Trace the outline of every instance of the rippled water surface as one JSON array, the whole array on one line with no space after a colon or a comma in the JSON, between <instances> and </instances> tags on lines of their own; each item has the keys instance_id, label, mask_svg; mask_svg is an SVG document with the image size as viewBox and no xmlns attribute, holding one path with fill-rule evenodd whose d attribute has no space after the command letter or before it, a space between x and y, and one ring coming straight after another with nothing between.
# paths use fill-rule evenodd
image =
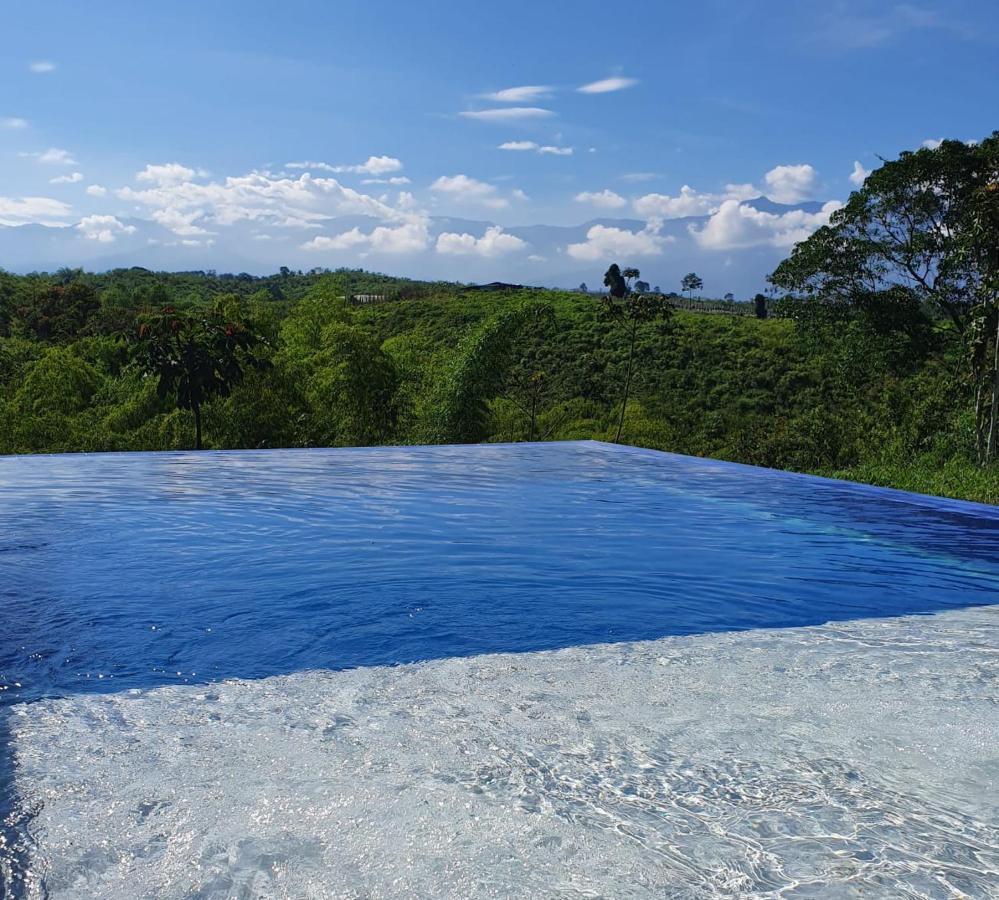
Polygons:
<instances>
[{"instance_id":1,"label":"rippled water surface","mask_svg":"<svg viewBox=\"0 0 999 900\"><path fill-rule=\"evenodd\" d=\"M0 871L6 890L31 896L767 896L994 896L999 873L997 822L999 513L992 508L591 442L541 445L0 458L0 788L6 824L0 835Z\"/></svg>"}]
</instances>

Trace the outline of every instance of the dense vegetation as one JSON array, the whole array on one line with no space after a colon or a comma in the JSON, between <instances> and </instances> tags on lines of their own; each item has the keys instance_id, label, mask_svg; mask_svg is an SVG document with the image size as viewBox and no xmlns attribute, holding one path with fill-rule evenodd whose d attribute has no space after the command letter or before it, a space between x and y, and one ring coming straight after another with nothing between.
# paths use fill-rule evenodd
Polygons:
<instances>
[{"instance_id":1,"label":"dense vegetation","mask_svg":"<svg viewBox=\"0 0 999 900\"><path fill-rule=\"evenodd\" d=\"M279 273L267 278L122 270L97 275L66 270L50 275L0 275L0 453L356 445L389 443L604 439L999 503L999 137L973 145L947 141L938 149L905 153L873 174L828 225L798 246L770 279L781 296L744 305L673 299L649 292L637 269L610 267L604 280L608 295L420 283L357 271ZM684 290L699 289L691 272Z\"/></svg>"},{"instance_id":2,"label":"dense vegetation","mask_svg":"<svg viewBox=\"0 0 999 900\"><path fill-rule=\"evenodd\" d=\"M974 462L974 412L960 337L952 327L927 319L922 330L893 330L834 314L812 322L703 314L682 310L646 319L609 311L607 301L577 293L542 291L466 291L457 286L413 284L359 272L223 279L197 273L163 275L130 269L97 276L74 272L22 277L0 274L3 334L0 338L0 453L193 448L196 421L182 391L157 366L151 336L201 329L227 341L226 328L246 329L256 344L217 348L198 361L220 378L210 353L235 361L239 371L201 398L205 446L217 448L321 446L440 441L613 438L650 447L847 477L999 503L999 471ZM635 342L627 415L620 423L631 341ZM357 306L345 298L372 291L386 299Z\"/></svg>"}]
</instances>

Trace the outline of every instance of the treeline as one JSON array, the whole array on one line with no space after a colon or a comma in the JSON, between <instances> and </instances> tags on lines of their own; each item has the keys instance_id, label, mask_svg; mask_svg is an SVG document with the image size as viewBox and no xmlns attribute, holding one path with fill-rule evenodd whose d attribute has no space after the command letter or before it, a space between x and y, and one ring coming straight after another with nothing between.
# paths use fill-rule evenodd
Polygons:
<instances>
[{"instance_id":1,"label":"treeline","mask_svg":"<svg viewBox=\"0 0 999 900\"><path fill-rule=\"evenodd\" d=\"M919 333L835 314L813 320L732 318L661 309L644 316L636 293L616 302L566 291L462 291L458 286L423 285L356 272L278 276L233 284L208 274L160 275L130 272L96 276L65 272L52 276L0 276L4 321L0 346L0 453L192 448L196 442L190 383L182 385L184 364L205 377L199 408L204 446L218 448L363 445L421 442L615 439L673 451L848 477L999 503L999 472L974 463L974 413L957 332L929 318ZM394 298L372 305L351 305L350 296L371 292ZM631 369L627 409L621 405Z\"/></svg>"},{"instance_id":2,"label":"treeline","mask_svg":"<svg viewBox=\"0 0 999 900\"><path fill-rule=\"evenodd\" d=\"M976 143L953 141L901 155L872 173L826 226L798 245L771 276L771 298L756 297L757 318L711 315L679 309L646 286L636 268L611 265L604 278L607 295L520 289L475 290L452 284L426 284L354 270L279 273L266 278L126 270L97 275L75 271L19 276L0 273L0 452L275 447L600 438L768 466L821 473L999 503L999 138L998 134ZM377 295L381 302L358 304L357 295Z\"/></svg>"}]
</instances>

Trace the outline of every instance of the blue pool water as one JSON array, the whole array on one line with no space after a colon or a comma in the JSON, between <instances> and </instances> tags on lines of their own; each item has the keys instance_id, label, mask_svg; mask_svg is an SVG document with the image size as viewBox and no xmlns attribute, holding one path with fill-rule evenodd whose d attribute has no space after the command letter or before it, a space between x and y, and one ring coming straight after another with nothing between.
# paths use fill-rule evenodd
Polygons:
<instances>
[{"instance_id":1,"label":"blue pool water","mask_svg":"<svg viewBox=\"0 0 999 900\"><path fill-rule=\"evenodd\" d=\"M0 703L62 694L329 669L743 629L789 627L874 616L894 616L994 603L999 599L999 509L747 467L587 442L559 444L340 450L117 454L0 458L0 563L4 629L0 645Z\"/></svg>"},{"instance_id":2,"label":"blue pool water","mask_svg":"<svg viewBox=\"0 0 999 900\"><path fill-rule=\"evenodd\" d=\"M864 486L592 442L451 447L0 457L0 897L676 896L689 898L801 896L987 897L999 879L999 509Z\"/></svg>"}]
</instances>

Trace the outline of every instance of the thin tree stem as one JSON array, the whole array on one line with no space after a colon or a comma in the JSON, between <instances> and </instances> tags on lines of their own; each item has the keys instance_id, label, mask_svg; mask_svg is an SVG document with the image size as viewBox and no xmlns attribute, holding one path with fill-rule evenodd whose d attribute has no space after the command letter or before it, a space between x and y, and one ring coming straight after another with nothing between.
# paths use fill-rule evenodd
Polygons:
<instances>
[{"instance_id":1,"label":"thin tree stem","mask_svg":"<svg viewBox=\"0 0 999 900\"><path fill-rule=\"evenodd\" d=\"M633 321L632 323L628 362L624 393L620 416L614 443L620 443L621 436L630 389L630 385L632 376L633 360L637 329L637 321Z\"/></svg>"}]
</instances>

